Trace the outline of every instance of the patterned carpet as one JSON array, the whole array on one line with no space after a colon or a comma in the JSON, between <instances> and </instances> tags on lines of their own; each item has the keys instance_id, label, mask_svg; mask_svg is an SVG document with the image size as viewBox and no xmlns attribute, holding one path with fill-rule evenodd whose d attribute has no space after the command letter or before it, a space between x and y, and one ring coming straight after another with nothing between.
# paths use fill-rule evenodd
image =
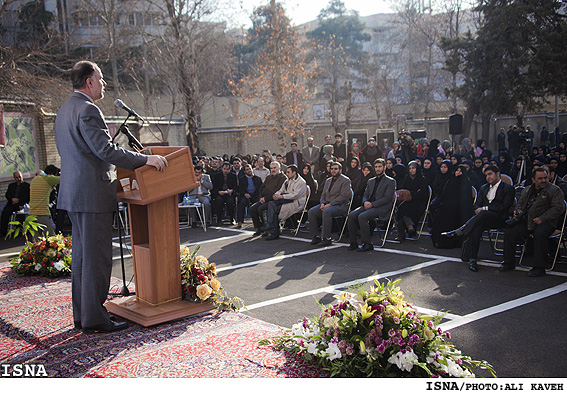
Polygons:
<instances>
[{"instance_id":1,"label":"patterned carpet","mask_svg":"<svg viewBox=\"0 0 567 394\"><path fill-rule=\"evenodd\" d=\"M199 317L192 317L148 328L131 323L129 329L116 333L87 336L72 327L71 284L69 279L49 279L32 277L20 278L14 275L6 264L0 264L0 364L43 364L49 377L190 377L213 378L244 377L258 378L267 377L325 377L325 373L293 355L258 346L256 341L279 333L278 327L239 313L230 312L217 315L210 314ZM121 281L115 280L114 284L120 286Z\"/></svg>"}]
</instances>

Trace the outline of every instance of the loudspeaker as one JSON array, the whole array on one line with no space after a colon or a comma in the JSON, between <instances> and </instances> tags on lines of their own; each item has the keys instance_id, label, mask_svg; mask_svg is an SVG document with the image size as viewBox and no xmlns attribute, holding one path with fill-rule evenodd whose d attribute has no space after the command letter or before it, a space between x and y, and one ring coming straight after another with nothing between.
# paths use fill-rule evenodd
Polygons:
<instances>
[{"instance_id":1,"label":"loudspeaker","mask_svg":"<svg viewBox=\"0 0 567 394\"><path fill-rule=\"evenodd\" d=\"M459 114L454 114L449 116L449 134L462 134L463 130L463 116Z\"/></svg>"}]
</instances>

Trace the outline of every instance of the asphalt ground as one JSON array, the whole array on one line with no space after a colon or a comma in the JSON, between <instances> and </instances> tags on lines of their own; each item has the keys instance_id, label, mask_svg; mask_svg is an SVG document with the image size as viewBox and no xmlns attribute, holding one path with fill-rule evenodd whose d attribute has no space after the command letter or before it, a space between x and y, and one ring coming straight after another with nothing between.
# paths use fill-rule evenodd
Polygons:
<instances>
[{"instance_id":1,"label":"asphalt ground","mask_svg":"<svg viewBox=\"0 0 567 394\"><path fill-rule=\"evenodd\" d=\"M247 307L246 314L264 321L288 328L304 316L313 317L320 312L321 304L334 303L333 296L343 291L355 291L360 287L369 288L375 280L401 279L400 285L406 300L425 314L445 314L441 327L451 332L453 342L459 350L477 360L485 360L492 364L499 377L564 378L567 374L565 330L567 326L566 306L567 298L567 259L560 260L553 271L540 278L527 277L528 268L518 267L515 271L502 273L498 271L501 258L493 253L488 241L482 241L478 273L470 271L467 264L460 262L458 249L435 249L428 234L415 241L407 240L400 244L388 242L381 248L362 253L347 251L348 239L328 247L311 246L308 232L300 232L296 238L288 230L279 240L267 241L261 237L253 237L253 229L248 218L240 230L233 226L202 228L181 228L180 243L192 249L200 245L198 253L216 263L219 279L229 297L241 297ZM20 250L24 240L0 241L0 258L4 261ZM123 240L125 281L133 281L133 265L129 250L129 237ZM115 238L113 276L123 279L119 239ZM379 244L380 232L374 231L373 242ZM387 237L393 240L395 232ZM524 263L529 264L529 256Z\"/></svg>"}]
</instances>

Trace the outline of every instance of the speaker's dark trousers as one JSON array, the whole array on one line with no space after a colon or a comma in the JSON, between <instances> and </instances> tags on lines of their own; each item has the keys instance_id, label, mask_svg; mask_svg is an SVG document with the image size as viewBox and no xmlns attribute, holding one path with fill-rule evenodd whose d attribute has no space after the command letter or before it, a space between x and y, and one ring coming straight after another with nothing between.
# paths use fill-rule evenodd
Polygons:
<instances>
[{"instance_id":1,"label":"speaker's dark trousers","mask_svg":"<svg viewBox=\"0 0 567 394\"><path fill-rule=\"evenodd\" d=\"M112 225L114 212L100 213L68 212L72 225L72 294L73 316L74 321L81 322L82 327L90 327L106 323L110 320L109 314L104 306L109 290L112 267Z\"/></svg>"}]
</instances>

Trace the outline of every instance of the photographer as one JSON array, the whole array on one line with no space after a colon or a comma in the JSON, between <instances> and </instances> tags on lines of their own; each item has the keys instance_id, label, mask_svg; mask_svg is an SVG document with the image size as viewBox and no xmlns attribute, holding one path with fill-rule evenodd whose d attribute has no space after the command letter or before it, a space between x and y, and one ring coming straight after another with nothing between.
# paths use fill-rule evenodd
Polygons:
<instances>
[{"instance_id":1,"label":"photographer","mask_svg":"<svg viewBox=\"0 0 567 394\"><path fill-rule=\"evenodd\" d=\"M532 173L533 184L523 190L514 213L514 218L506 222L510 227L505 230L504 239L504 261L499 270L503 272L515 270L515 261L516 245L520 240L525 240L529 237L533 237L534 251L532 269L528 272L528 276L536 277L545 275L545 269L548 263L549 236L553 233L556 228L558 218L564 213L564 201L563 193L560 188L550 183L547 172L542 168L535 168Z\"/></svg>"}]
</instances>

